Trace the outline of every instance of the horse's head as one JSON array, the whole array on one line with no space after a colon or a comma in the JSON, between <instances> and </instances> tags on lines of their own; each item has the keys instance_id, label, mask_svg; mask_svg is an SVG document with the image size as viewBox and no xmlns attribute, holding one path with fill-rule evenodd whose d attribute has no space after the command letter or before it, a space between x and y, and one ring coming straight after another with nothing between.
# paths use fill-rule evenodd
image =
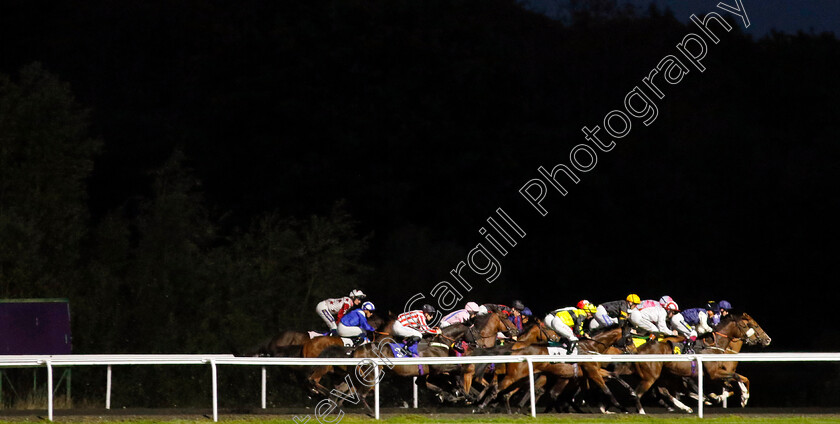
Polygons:
<instances>
[{"instance_id":1,"label":"horse's head","mask_svg":"<svg viewBox=\"0 0 840 424\"><path fill-rule=\"evenodd\" d=\"M738 325L744 334L743 338L745 339L747 344L752 345L758 344L765 347L769 345L771 341L771 339L756 321L751 316L746 313L742 313L739 317L735 317L738 323Z\"/></svg>"},{"instance_id":2,"label":"horse's head","mask_svg":"<svg viewBox=\"0 0 840 424\"><path fill-rule=\"evenodd\" d=\"M538 339L539 341L560 342L561 338L554 330L549 327L540 319L536 319L535 322L536 322L535 327L539 329L542 338Z\"/></svg>"},{"instance_id":3,"label":"horse's head","mask_svg":"<svg viewBox=\"0 0 840 424\"><path fill-rule=\"evenodd\" d=\"M518 336L519 331L515 324L509 320L506 316L496 313L496 321L498 321L496 328L496 330L504 334L509 337Z\"/></svg>"},{"instance_id":4,"label":"horse's head","mask_svg":"<svg viewBox=\"0 0 840 424\"><path fill-rule=\"evenodd\" d=\"M731 313L726 318L721 321L717 328L717 333L725 336L731 339L740 339L749 345L754 345L759 344L763 346L769 345L770 339L763 330L752 317L745 313L739 314Z\"/></svg>"},{"instance_id":5,"label":"horse's head","mask_svg":"<svg viewBox=\"0 0 840 424\"><path fill-rule=\"evenodd\" d=\"M602 353L608 349L622 338L625 330L617 324L609 327L596 329L592 334L590 338L593 342L593 346L596 351Z\"/></svg>"},{"instance_id":6,"label":"horse's head","mask_svg":"<svg viewBox=\"0 0 840 424\"><path fill-rule=\"evenodd\" d=\"M374 328L378 331L380 331L384 325L386 323L384 319L378 315L374 313L367 320L370 326Z\"/></svg>"}]
</instances>

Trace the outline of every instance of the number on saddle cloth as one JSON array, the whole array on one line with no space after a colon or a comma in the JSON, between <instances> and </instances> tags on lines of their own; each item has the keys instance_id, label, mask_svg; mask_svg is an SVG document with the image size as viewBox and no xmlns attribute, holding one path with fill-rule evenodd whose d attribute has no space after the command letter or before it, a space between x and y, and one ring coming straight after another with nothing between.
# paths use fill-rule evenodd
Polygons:
<instances>
[{"instance_id":1,"label":"number on saddle cloth","mask_svg":"<svg viewBox=\"0 0 840 424\"><path fill-rule=\"evenodd\" d=\"M411 357L415 357L419 356L418 347L417 343L412 344L406 348L405 342L401 343L388 343L389 346L393 353L395 358L399 358L411 356Z\"/></svg>"},{"instance_id":2,"label":"number on saddle cloth","mask_svg":"<svg viewBox=\"0 0 840 424\"><path fill-rule=\"evenodd\" d=\"M561 355L559 356L578 354L577 342L570 346L551 346L547 347L548 355Z\"/></svg>"}]
</instances>

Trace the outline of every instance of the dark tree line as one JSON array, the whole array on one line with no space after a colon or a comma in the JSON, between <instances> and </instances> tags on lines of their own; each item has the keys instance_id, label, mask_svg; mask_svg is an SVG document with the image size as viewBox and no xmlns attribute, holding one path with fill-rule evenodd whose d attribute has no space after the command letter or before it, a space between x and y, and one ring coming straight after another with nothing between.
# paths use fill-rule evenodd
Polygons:
<instances>
[{"instance_id":1,"label":"dark tree line","mask_svg":"<svg viewBox=\"0 0 840 424\"><path fill-rule=\"evenodd\" d=\"M511 1L257 1L247 4L183 0L119 4L102 1L46 8L36 2L13 2L2 5L0 75L0 295L4 297L68 297L71 301L75 353L229 352L256 343L282 328L305 328L320 323L312 310L316 302L360 286L385 308L398 309L410 295L432 288L476 244L484 218L500 205L520 219L530 234L504 261L502 278L469 294L478 300L504 302L518 296L541 311L586 297L601 302L631 291L699 301L726 296L754 314L768 331L790 328L775 296L758 297L759 289L803 287L812 295L831 289L836 271L838 84L834 77L840 50L833 34L773 34L757 39L736 28L709 49L706 73L693 72L658 104L660 116L649 128L639 125L565 198L546 203L552 214L540 220L516 192L542 166L565 162L570 148L583 141L582 126L597 124L686 33L697 30L666 11L617 8L614 2L572 3L567 21L552 21ZM837 347L837 330L817 326L807 348ZM148 383L154 374L136 370Z\"/></svg>"}]
</instances>

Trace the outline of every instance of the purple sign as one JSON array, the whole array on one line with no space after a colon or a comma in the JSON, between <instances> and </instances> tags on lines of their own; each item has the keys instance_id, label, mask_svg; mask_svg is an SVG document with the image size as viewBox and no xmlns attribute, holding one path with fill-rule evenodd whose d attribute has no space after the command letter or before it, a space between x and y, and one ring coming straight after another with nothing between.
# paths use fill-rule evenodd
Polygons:
<instances>
[{"instance_id":1,"label":"purple sign","mask_svg":"<svg viewBox=\"0 0 840 424\"><path fill-rule=\"evenodd\" d=\"M72 344L69 303L67 299L21 299L19 300L0 300L0 355L46 355L71 354Z\"/></svg>"}]
</instances>

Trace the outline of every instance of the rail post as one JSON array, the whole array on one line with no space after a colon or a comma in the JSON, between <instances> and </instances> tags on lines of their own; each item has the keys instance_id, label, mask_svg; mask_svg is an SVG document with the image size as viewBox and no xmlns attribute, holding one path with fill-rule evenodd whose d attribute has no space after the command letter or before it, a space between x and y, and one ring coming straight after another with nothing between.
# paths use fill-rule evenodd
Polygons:
<instances>
[{"instance_id":1,"label":"rail post","mask_svg":"<svg viewBox=\"0 0 840 424\"><path fill-rule=\"evenodd\" d=\"M53 376L51 360L47 359L46 361L47 372L47 376L48 412L48 420L53 422Z\"/></svg>"},{"instance_id":2,"label":"rail post","mask_svg":"<svg viewBox=\"0 0 840 424\"><path fill-rule=\"evenodd\" d=\"M106 410L111 410L111 398L112 376L112 366L108 364L106 375L106 395L105 406Z\"/></svg>"},{"instance_id":3,"label":"rail post","mask_svg":"<svg viewBox=\"0 0 840 424\"><path fill-rule=\"evenodd\" d=\"M703 365L701 357L695 357L697 371L698 377L698 417L703 418L704 397L703 376Z\"/></svg>"},{"instance_id":4,"label":"rail post","mask_svg":"<svg viewBox=\"0 0 840 424\"><path fill-rule=\"evenodd\" d=\"M379 390L380 386L379 381L379 364L375 362L374 371L374 379L375 383L374 387L375 415L375 419L378 420L380 419L380 394Z\"/></svg>"},{"instance_id":5,"label":"rail post","mask_svg":"<svg viewBox=\"0 0 840 424\"><path fill-rule=\"evenodd\" d=\"M413 380L413 408L416 409L418 408L418 389L416 381L417 381L417 378L418 377L414 376L412 382Z\"/></svg>"},{"instance_id":6,"label":"rail post","mask_svg":"<svg viewBox=\"0 0 840 424\"><path fill-rule=\"evenodd\" d=\"M266 395L267 375L267 371L265 365L261 369L261 408L266 410Z\"/></svg>"},{"instance_id":7,"label":"rail post","mask_svg":"<svg viewBox=\"0 0 840 424\"><path fill-rule=\"evenodd\" d=\"M528 365L529 377L530 398L531 410L531 416L536 418L536 409L535 388L534 369L532 359L527 357L525 359Z\"/></svg>"},{"instance_id":8,"label":"rail post","mask_svg":"<svg viewBox=\"0 0 840 424\"><path fill-rule=\"evenodd\" d=\"M212 378L212 394L213 416L213 421L218 423L218 413L217 378L217 369L215 359L210 359L211 370Z\"/></svg>"}]
</instances>

